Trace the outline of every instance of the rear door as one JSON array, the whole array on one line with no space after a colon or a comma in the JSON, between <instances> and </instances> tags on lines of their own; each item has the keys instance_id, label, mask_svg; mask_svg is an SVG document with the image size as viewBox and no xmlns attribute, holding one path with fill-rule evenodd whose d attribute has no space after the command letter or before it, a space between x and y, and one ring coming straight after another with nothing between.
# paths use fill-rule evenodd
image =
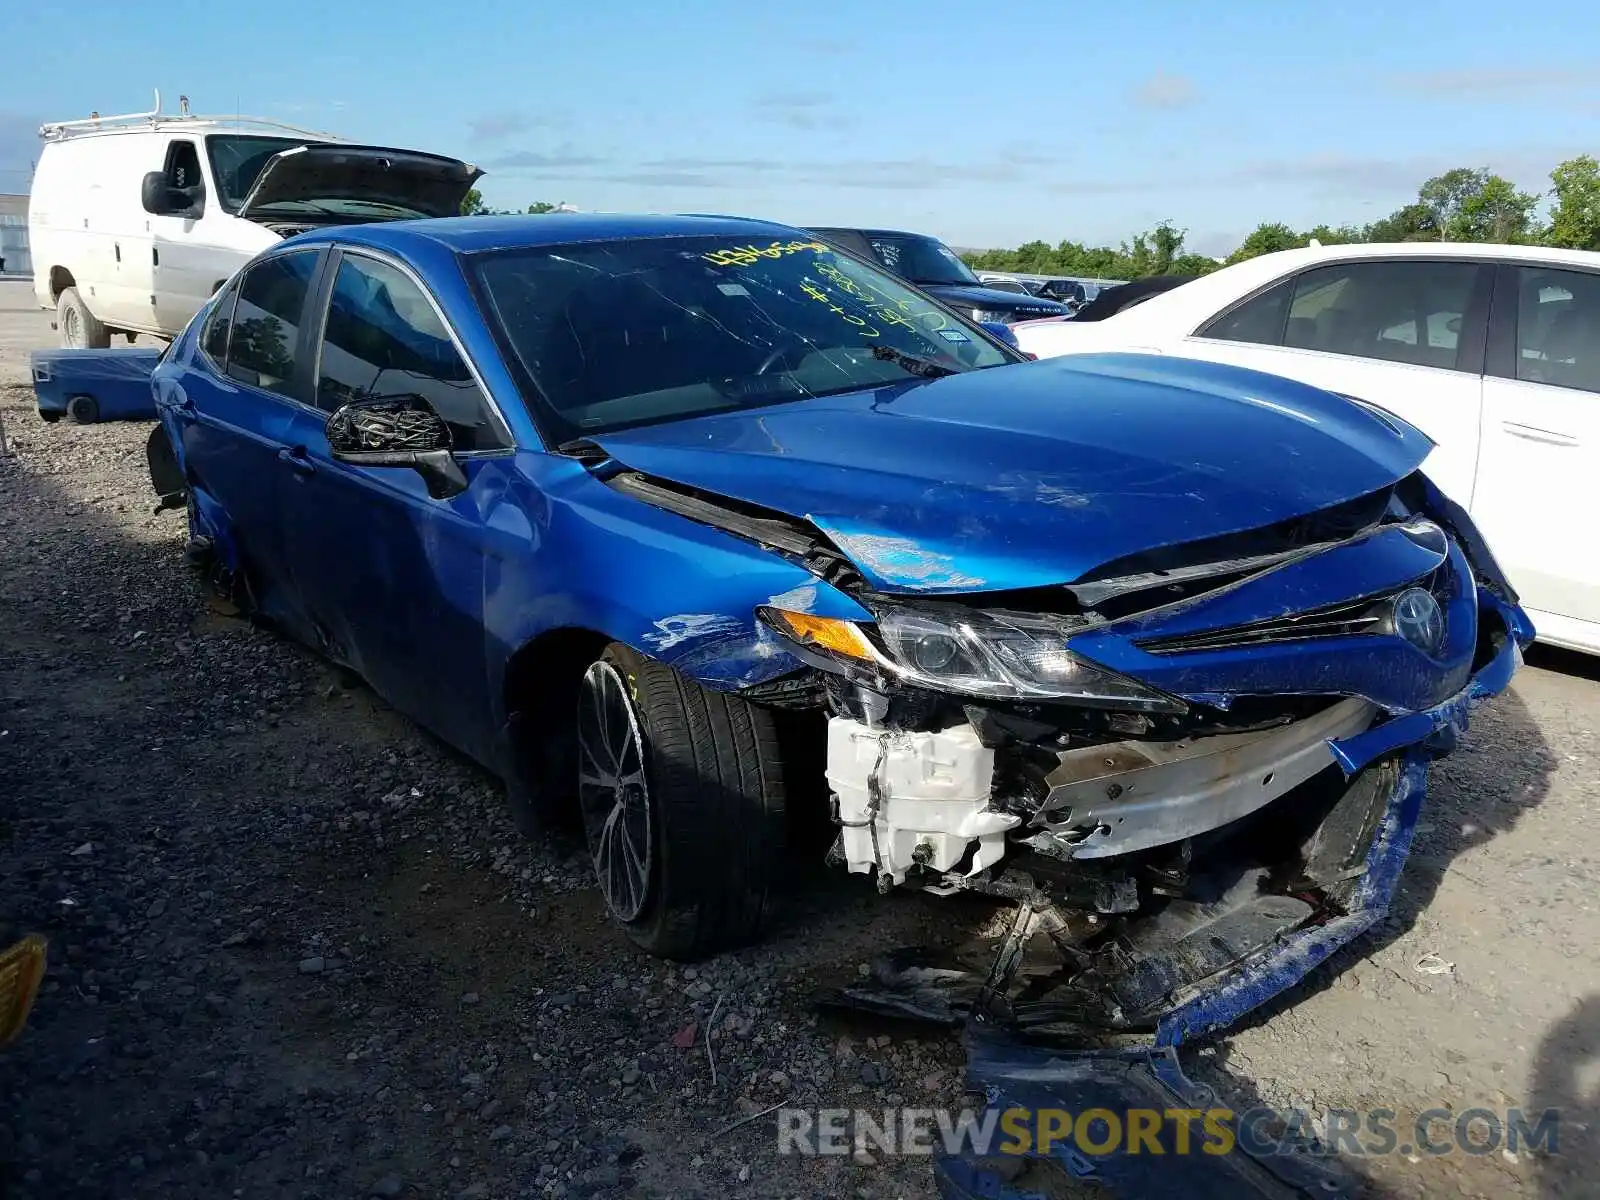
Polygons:
<instances>
[{"instance_id":1,"label":"rear door","mask_svg":"<svg viewBox=\"0 0 1600 1200\"><path fill-rule=\"evenodd\" d=\"M488 460L511 453L512 439L426 288L415 274L394 260L345 249L330 266L318 321L321 337L316 359L315 411L298 412L290 445L294 482L285 495L283 516L292 571L319 640L329 653L357 670L386 700L481 761L493 761L483 608L484 584L492 540L483 519L495 496ZM447 421L469 487L454 497L434 499L420 475L409 468L360 466L334 460L324 431L327 416L353 399L420 395Z\"/></svg>"},{"instance_id":2,"label":"rear door","mask_svg":"<svg viewBox=\"0 0 1600 1200\"><path fill-rule=\"evenodd\" d=\"M285 565L280 507L293 430L312 393L308 351L313 344L303 318L323 256L320 250L308 248L261 258L244 271L221 296L201 333L201 347L168 409L177 424L184 463L206 514L233 543L259 604L266 613L303 631L304 627Z\"/></svg>"},{"instance_id":3,"label":"rear door","mask_svg":"<svg viewBox=\"0 0 1600 1200\"><path fill-rule=\"evenodd\" d=\"M1281 281L1206 321L1176 348L1178 353L1267 371L1366 400L1414 424L1439 444L1424 465L1431 478L1450 496L1466 506L1473 490L1481 415L1482 376L1493 266L1462 259L1386 259L1336 262L1304 270Z\"/></svg>"},{"instance_id":4,"label":"rear door","mask_svg":"<svg viewBox=\"0 0 1600 1200\"><path fill-rule=\"evenodd\" d=\"M1600 622L1600 540L1593 535L1593 515L1600 510L1600 272L1529 265L1500 267L1495 289L1478 483L1470 511L1527 607L1573 622ZM1541 628L1558 640L1600 646L1600 625L1562 635L1554 626Z\"/></svg>"}]
</instances>

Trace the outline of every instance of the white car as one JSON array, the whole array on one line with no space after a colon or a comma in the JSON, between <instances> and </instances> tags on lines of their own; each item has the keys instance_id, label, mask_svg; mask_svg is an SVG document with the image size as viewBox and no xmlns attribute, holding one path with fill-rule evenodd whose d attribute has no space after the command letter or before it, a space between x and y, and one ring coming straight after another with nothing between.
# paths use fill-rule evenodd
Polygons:
<instances>
[{"instance_id":1,"label":"white car","mask_svg":"<svg viewBox=\"0 0 1600 1200\"><path fill-rule=\"evenodd\" d=\"M1600 543L1586 523L1600 505L1600 253L1508 245L1408 243L1316 246L1264 255L1163 292L1101 321L1042 320L1014 326L1021 350L1041 358L1101 351L1145 352L1235 364L1293 378L1384 408L1420 428L1437 443L1424 468L1439 487L1469 510L1532 615L1541 641L1600 654Z\"/></svg>"},{"instance_id":2,"label":"white car","mask_svg":"<svg viewBox=\"0 0 1600 1200\"><path fill-rule=\"evenodd\" d=\"M453 215L481 172L460 160L411 150L362 145L258 118L213 118L160 112L159 92L153 112L51 123L40 128L43 145L29 196L29 237L37 302L53 311L65 347L106 347L115 333L174 338L223 282L256 253L286 236L323 225Z\"/></svg>"}]
</instances>

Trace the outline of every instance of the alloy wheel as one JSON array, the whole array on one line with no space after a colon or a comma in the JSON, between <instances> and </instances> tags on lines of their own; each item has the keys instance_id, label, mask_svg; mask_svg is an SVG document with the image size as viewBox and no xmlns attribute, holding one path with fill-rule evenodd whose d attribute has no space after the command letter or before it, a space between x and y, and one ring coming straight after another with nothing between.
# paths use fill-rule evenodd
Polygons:
<instances>
[{"instance_id":1,"label":"alloy wheel","mask_svg":"<svg viewBox=\"0 0 1600 1200\"><path fill-rule=\"evenodd\" d=\"M585 673L580 696L577 726L579 746L579 799L584 827L599 883L609 909L620 922L635 921L645 909L652 880L653 858L650 801L641 732L636 710L616 669L604 660L593 663Z\"/></svg>"}]
</instances>

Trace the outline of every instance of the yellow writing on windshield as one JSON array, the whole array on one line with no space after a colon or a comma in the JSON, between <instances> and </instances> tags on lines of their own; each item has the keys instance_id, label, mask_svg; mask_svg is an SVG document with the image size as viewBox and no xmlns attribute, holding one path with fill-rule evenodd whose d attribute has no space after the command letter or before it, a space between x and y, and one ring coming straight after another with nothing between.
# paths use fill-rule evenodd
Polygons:
<instances>
[{"instance_id":1,"label":"yellow writing on windshield","mask_svg":"<svg viewBox=\"0 0 1600 1200\"><path fill-rule=\"evenodd\" d=\"M764 259L772 260L803 251L824 252L830 248L825 244L817 241L796 240L788 242L774 242L764 248L754 245L728 247L709 252L701 256L704 260L719 266L749 266Z\"/></svg>"},{"instance_id":2,"label":"yellow writing on windshield","mask_svg":"<svg viewBox=\"0 0 1600 1200\"><path fill-rule=\"evenodd\" d=\"M830 284L860 302L874 319L886 325L902 327L915 333L919 328L933 332L946 326L947 322L943 314L910 296L895 301L865 281L854 279L834 264L824 263L818 266L818 273Z\"/></svg>"},{"instance_id":3,"label":"yellow writing on windshield","mask_svg":"<svg viewBox=\"0 0 1600 1200\"><path fill-rule=\"evenodd\" d=\"M802 293L824 305L846 322L859 329L863 337L876 338L881 336L881 331L868 323L865 318L851 313L843 307L824 289L807 280L800 288Z\"/></svg>"}]
</instances>

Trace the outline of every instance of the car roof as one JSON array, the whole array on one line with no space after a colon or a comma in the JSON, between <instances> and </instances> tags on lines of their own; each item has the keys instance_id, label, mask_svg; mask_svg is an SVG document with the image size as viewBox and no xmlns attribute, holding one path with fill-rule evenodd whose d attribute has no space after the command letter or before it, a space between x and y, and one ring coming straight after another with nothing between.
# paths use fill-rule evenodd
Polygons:
<instances>
[{"instance_id":1,"label":"car roof","mask_svg":"<svg viewBox=\"0 0 1600 1200\"><path fill-rule=\"evenodd\" d=\"M1395 243L1355 243L1314 246L1271 252L1246 261L1272 267L1271 274L1301 266L1344 260L1395 257L1430 258L1456 258L1470 260L1495 260L1512 259L1593 267L1600 264L1600 253L1530 245L1489 243L1415 241Z\"/></svg>"},{"instance_id":2,"label":"car roof","mask_svg":"<svg viewBox=\"0 0 1600 1200\"><path fill-rule=\"evenodd\" d=\"M735 239L772 240L807 236L803 230L762 220L713 216L560 213L550 214L476 216L370 223L319 228L297 238L298 242L333 241L401 252L422 242L431 242L463 254L499 249L559 245L583 242L679 236L720 236Z\"/></svg>"},{"instance_id":3,"label":"car roof","mask_svg":"<svg viewBox=\"0 0 1600 1200\"><path fill-rule=\"evenodd\" d=\"M909 237L939 240L928 234L886 228L868 227L806 226L805 228L821 233L834 232L854 233L870 237L876 236L889 237Z\"/></svg>"},{"instance_id":4,"label":"car roof","mask_svg":"<svg viewBox=\"0 0 1600 1200\"><path fill-rule=\"evenodd\" d=\"M1155 329L1204 319L1258 290L1306 269L1347 261L1369 261L1390 259L1447 260L1474 262L1508 262L1557 267L1600 268L1600 253L1528 245L1454 242L1408 242L1400 243L1356 243L1305 247L1266 253L1192 279L1106 318L1122 327Z\"/></svg>"}]
</instances>

